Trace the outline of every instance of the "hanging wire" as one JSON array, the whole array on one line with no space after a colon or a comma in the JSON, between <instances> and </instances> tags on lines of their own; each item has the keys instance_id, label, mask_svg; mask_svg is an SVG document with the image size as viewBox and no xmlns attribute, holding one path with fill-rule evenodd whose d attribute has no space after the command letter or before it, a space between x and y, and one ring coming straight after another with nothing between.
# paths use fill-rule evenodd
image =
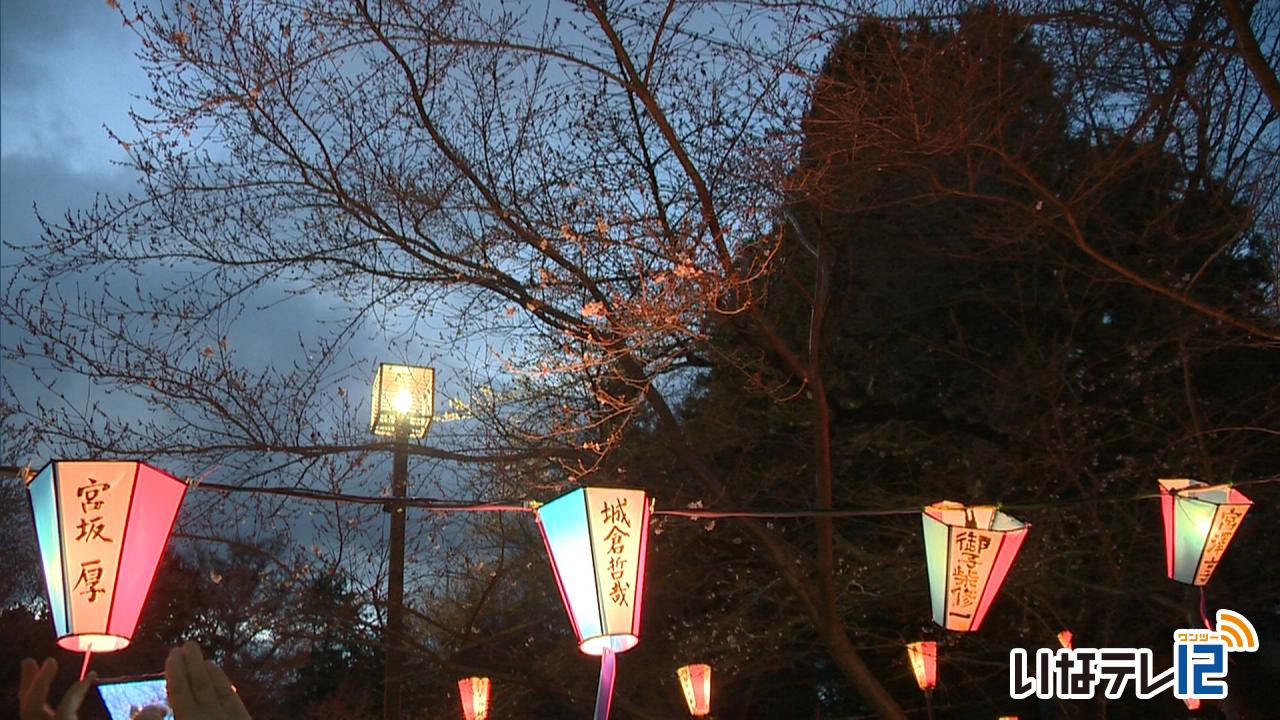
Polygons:
<instances>
[{"instance_id":1,"label":"hanging wire","mask_svg":"<svg viewBox=\"0 0 1280 720\"><path fill-rule=\"evenodd\" d=\"M901 508L869 509L812 508L787 510L721 510L697 508L655 508L651 514L696 520L741 518L748 519L861 518L918 515L921 511L921 505ZM296 488L238 485L204 481L210 472L205 472L198 481L189 481L190 488L228 493L266 494L307 500L367 505L389 505L391 498ZM408 497L395 499L396 504L442 513L465 512L534 512L542 503L536 500L453 500ZM1005 510L1021 512L1060 508L1069 506L1110 504L1143 501L1161 498L1159 492L1117 497L1046 501L1033 503L991 503ZM1235 488L1278 483L1280 476L1227 483ZM30 473L28 468L2 466L0 473L25 478Z\"/></svg>"},{"instance_id":2,"label":"hanging wire","mask_svg":"<svg viewBox=\"0 0 1280 720\"><path fill-rule=\"evenodd\" d=\"M855 510L851 509L742 510L720 510L696 508L656 508L651 514L686 518L694 520L743 518L762 519L847 518L902 516L917 515L922 511L919 505L904 508ZM368 505L388 505L390 498L294 488L233 485L204 481L192 488L231 493L267 494L308 500ZM465 501L411 497L395 499L396 504L444 513L459 512L533 512L541 503L535 500ZM1058 500L1044 502L998 504L1003 510L1030 511L1061 508L1065 506L1135 502L1161 498L1161 493L1143 493L1135 495L1109 498ZM1280 476L1231 483L1235 487L1280 483Z\"/></svg>"}]
</instances>

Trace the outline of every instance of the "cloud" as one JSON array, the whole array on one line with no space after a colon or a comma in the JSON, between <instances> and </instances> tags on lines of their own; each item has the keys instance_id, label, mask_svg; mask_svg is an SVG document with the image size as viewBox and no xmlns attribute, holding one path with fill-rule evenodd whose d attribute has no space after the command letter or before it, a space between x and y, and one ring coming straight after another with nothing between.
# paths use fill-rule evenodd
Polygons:
<instances>
[{"instance_id":1,"label":"cloud","mask_svg":"<svg viewBox=\"0 0 1280 720\"><path fill-rule=\"evenodd\" d=\"M134 55L140 43L130 30L122 26L118 15L104 4L84 2L54 3L17 1L0 4L0 77L4 90L0 106L0 150L3 154L58 155L76 170L92 170L122 158L119 148L108 139L103 124L128 134L131 125L128 114L133 97L144 93L148 86L146 77Z\"/></svg>"}]
</instances>

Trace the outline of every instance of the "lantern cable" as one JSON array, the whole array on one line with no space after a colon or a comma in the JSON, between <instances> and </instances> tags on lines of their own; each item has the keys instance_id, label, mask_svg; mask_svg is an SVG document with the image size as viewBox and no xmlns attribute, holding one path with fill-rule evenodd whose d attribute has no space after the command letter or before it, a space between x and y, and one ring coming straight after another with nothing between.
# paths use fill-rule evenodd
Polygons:
<instances>
[{"instance_id":1,"label":"lantern cable","mask_svg":"<svg viewBox=\"0 0 1280 720\"><path fill-rule=\"evenodd\" d=\"M921 506L889 509L839 509L755 510L720 510L697 508L655 508L651 514L700 520L741 518L748 519L861 518L919 515ZM296 488L235 485L205 481L193 487L204 490L272 495L319 501L388 506L394 501L390 498ZM395 498L394 504L442 513L465 512L534 512L542 503L536 500L467 501L417 497ZM1161 493L1142 493L1135 495L1118 497L1063 500L1035 503L1003 503L999 506L1008 511L1030 511L1059 508L1067 506L1124 503L1158 499ZM1232 483L1236 487L1280 483L1278 476Z\"/></svg>"},{"instance_id":2,"label":"lantern cable","mask_svg":"<svg viewBox=\"0 0 1280 720\"><path fill-rule=\"evenodd\" d=\"M389 498L300 488L238 485L205 481L206 471L198 481L189 482L192 489L231 493L261 494L325 502L336 502L360 505L377 505L389 509L392 504L440 513L479 512L534 512L542 505L541 501L531 499L517 500L450 500L426 497ZM654 508L652 515L681 517L696 521L718 519L747 519L866 518L919 515L922 505L900 508L876 509L811 508L788 510L719 510L697 507L675 508ZM1148 492L1130 496L1073 499L1059 499L1043 502L1015 503L990 503L1008 511L1033 511L1073 506L1124 503L1158 499L1162 494ZM1280 475L1230 483L1234 488L1280 483ZM25 478L22 468L0 466L0 473Z\"/></svg>"}]
</instances>

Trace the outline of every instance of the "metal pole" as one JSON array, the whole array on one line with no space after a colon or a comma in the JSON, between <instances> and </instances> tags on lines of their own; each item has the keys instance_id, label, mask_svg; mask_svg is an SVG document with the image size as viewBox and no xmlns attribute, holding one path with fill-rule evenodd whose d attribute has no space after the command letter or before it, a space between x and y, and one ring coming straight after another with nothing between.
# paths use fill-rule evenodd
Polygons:
<instances>
[{"instance_id":1,"label":"metal pole","mask_svg":"<svg viewBox=\"0 0 1280 720\"><path fill-rule=\"evenodd\" d=\"M408 425L404 416L397 418L392 483L392 499L388 504L391 514L389 546L389 565L385 662L384 669L384 720L401 720L401 664L403 653L403 611L405 536L406 521L404 504L398 501L407 497Z\"/></svg>"}]
</instances>

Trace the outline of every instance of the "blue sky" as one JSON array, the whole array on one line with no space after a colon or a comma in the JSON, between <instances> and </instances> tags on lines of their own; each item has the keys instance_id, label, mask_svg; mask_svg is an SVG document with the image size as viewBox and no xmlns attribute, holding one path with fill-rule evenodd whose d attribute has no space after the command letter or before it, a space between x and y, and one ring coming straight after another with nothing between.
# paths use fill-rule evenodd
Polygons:
<instances>
[{"instance_id":1,"label":"blue sky","mask_svg":"<svg viewBox=\"0 0 1280 720\"><path fill-rule=\"evenodd\" d=\"M142 45L132 30L122 24L119 13L102 0L46 3L29 0L0 0L0 106L0 195L0 228L6 241L25 245L38 240L40 231L34 208L49 220L57 221L65 212L89 207L97 194L119 196L134 190L134 174L119 164L127 158L124 151L108 132L108 127L126 140L134 136L130 108L146 115L149 82L135 54ZM253 365L288 362L288 354L297 350L293 336L334 317L335 300L308 294L243 318L230 334L241 361ZM369 359L368 378L353 378L349 390L362 394L373 373L375 360L430 363L441 369L437 385L450 385L458 380L446 358L433 357L427 347L419 357L411 349L387 350L377 330L369 329L352 349ZM45 390L32 381L32 369L9 361L0 371L25 403ZM96 392L83 377L59 376L55 388L71 404L87 406ZM26 458L27 449L11 447L4 433L0 433L0 462L43 462L43 458ZM7 285L19 259L13 250L4 250L0 281ZM0 324L3 346L11 349L22 339L16 329ZM445 411L445 387L438 387L437 412Z\"/></svg>"},{"instance_id":2,"label":"blue sky","mask_svg":"<svg viewBox=\"0 0 1280 720\"><path fill-rule=\"evenodd\" d=\"M26 244L40 237L35 208L52 220L70 209L87 207L98 193L123 194L134 185L131 172L115 163L124 159L124 151L108 136L107 126L128 136L130 107L146 108L139 96L147 89L147 78L133 55L140 42L105 2L31 2L27 0L0 0L0 231L5 241ZM29 370L7 362L0 372L28 402L34 389ZM88 394L88 384L81 378L62 377L57 388L71 398ZM17 257L12 250L2 249L0 280L9 283ZM0 432L0 455L5 462L36 459L14 457L6 436ZM0 324L0 340L7 349L18 341L16 329Z\"/></svg>"}]
</instances>

